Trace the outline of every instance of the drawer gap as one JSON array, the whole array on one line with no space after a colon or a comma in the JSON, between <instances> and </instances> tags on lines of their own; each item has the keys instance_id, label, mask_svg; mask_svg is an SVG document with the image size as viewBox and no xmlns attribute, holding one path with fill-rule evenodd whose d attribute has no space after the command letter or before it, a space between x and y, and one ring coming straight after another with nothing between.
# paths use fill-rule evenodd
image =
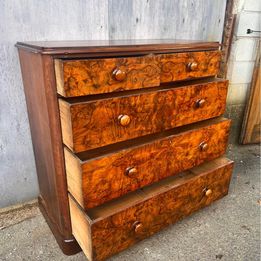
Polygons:
<instances>
[{"instance_id":1,"label":"drawer gap","mask_svg":"<svg viewBox=\"0 0 261 261\"><path fill-rule=\"evenodd\" d=\"M86 60L99 59L121 58L143 57L145 57L149 55L162 55L166 54L168 55L172 54L185 53L183 52L189 53L193 52L194 53L199 52L210 51L218 51L219 49L217 45L216 47L212 47L206 48L207 47L196 49L197 48L186 49L184 52L184 49L169 50L159 50L155 49L150 51L136 51L138 50L130 51L119 51L116 53L112 51L111 52L85 53L77 54L79 53L69 54L57 54L53 55L54 60L55 59L60 59L64 61Z\"/></svg>"},{"instance_id":2,"label":"drawer gap","mask_svg":"<svg viewBox=\"0 0 261 261\"><path fill-rule=\"evenodd\" d=\"M165 91L176 88L187 86L204 84L212 82L221 82L225 80L221 78L217 78L213 76L209 76L211 77L206 77L198 78L196 79L192 78L188 80L178 81L170 83L161 83L160 86L146 88L142 89L130 90L108 93L92 95L83 96L66 98L58 94L58 97L63 100L71 104L76 104L91 101L120 97L128 97L128 96L144 94L153 92L158 91Z\"/></svg>"},{"instance_id":3,"label":"drawer gap","mask_svg":"<svg viewBox=\"0 0 261 261\"><path fill-rule=\"evenodd\" d=\"M149 53L145 53L147 54L142 53L138 54L134 53L133 54L131 53L127 54L123 53L119 53L118 55L114 55L112 52L111 54L109 53L105 58L103 54L99 56L100 55L86 56L87 57L82 56L78 57L78 56L73 57L69 56L71 57L62 56L64 57L55 56L55 58L59 58L63 61L68 61L66 62L75 61L93 60L99 59L103 59L101 60L107 59L111 59L115 58L119 59L124 58L141 57L145 57L151 55L155 55L157 54ZM166 53L169 54L171 53Z\"/></svg>"}]
</instances>

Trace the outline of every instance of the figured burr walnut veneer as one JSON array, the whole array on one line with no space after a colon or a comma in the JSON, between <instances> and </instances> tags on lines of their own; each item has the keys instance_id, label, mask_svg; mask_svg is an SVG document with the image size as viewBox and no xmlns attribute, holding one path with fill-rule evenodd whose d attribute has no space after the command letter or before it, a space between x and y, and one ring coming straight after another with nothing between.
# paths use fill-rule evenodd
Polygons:
<instances>
[{"instance_id":1,"label":"figured burr walnut veneer","mask_svg":"<svg viewBox=\"0 0 261 261\"><path fill-rule=\"evenodd\" d=\"M187 124L215 117L224 113L227 93L227 81L221 80L207 81L209 82L191 83L181 86L170 86L166 89L154 90L140 94L135 94L110 98L104 98L87 101L88 99L81 102L77 101L72 102L59 99L63 140L70 149L76 153L137 137L162 131ZM201 104L204 99L205 105Z\"/></svg>"},{"instance_id":2,"label":"figured burr walnut veneer","mask_svg":"<svg viewBox=\"0 0 261 261\"><path fill-rule=\"evenodd\" d=\"M117 41L35 42L17 43L26 97L40 190L39 201L40 208L64 254L73 254L83 250L89 260L103 260L206 206L227 194L234 162L223 157L227 146L231 121L221 117L225 110L228 81L217 77L221 56L218 42L208 42L168 40L123 40Z\"/></svg>"},{"instance_id":3,"label":"figured burr walnut veneer","mask_svg":"<svg viewBox=\"0 0 261 261\"><path fill-rule=\"evenodd\" d=\"M83 208L91 208L135 190L160 180L171 175L175 175L202 163L216 158L224 154L226 149L230 125L230 121L225 119L216 119L209 121L201 122L188 127L178 128L166 133L159 138L155 138L144 143L128 147L122 150L107 154L102 154L97 158L91 158L84 161L84 154L81 159L65 148L65 160L67 175L68 190Z\"/></svg>"},{"instance_id":4,"label":"figured burr walnut veneer","mask_svg":"<svg viewBox=\"0 0 261 261\"><path fill-rule=\"evenodd\" d=\"M181 80L211 76L215 76L218 72L221 54L220 51L210 51L206 52L192 52L173 54L162 54L154 55L150 54L146 56L138 57L118 58L114 58L79 60L65 60L55 59L55 67L58 93L66 97L80 96L94 94L115 92L127 90L148 88L158 86L163 82L169 82Z\"/></svg>"},{"instance_id":5,"label":"figured burr walnut veneer","mask_svg":"<svg viewBox=\"0 0 261 261\"><path fill-rule=\"evenodd\" d=\"M221 198L227 194L233 166L233 162L225 158L219 158L210 162L191 169L176 176L166 179L147 187L140 189L121 198L90 210L87 215L81 211L75 200L70 197L70 201L72 224L75 235L89 260L103 260L112 255L155 233L168 225L176 222L197 210L210 204L214 201Z\"/></svg>"}]
</instances>

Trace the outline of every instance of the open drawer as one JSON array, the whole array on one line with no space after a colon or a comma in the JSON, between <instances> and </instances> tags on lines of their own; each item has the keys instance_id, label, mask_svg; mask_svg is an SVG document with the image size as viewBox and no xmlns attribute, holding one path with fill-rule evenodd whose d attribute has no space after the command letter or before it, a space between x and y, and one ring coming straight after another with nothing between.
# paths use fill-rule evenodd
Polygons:
<instances>
[{"instance_id":1,"label":"open drawer","mask_svg":"<svg viewBox=\"0 0 261 261\"><path fill-rule=\"evenodd\" d=\"M89 260L103 260L110 256L127 248L137 242L155 233L168 225L176 222L197 210L210 204L214 201L223 197L228 193L229 185L233 166L233 162L225 158L219 158L212 161L193 168L174 177L170 177L157 183L136 191L110 202L84 212L74 199L69 194L70 209L73 234Z\"/></svg>"},{"instance_id":2,"label":"open drawer","mask_svg":"<svg viewBox=\"0 0 261 261\"><path fill-rule=\"evenodd\" d=\"M226 150L230 126L230 120L223 118L215 118L215 119L177 128L161 134L160 137L147 137L147 140L142 139L136 140L136 144L132 141L128 144L122 144L113 149L88 151L79 155L75 155L66 148L64 150L66 171L68 190L81 206L85 209L93 208L106 202L143 187L163 179L169 176L173 176L181 172L201 164L206 161L210 161L223 155Z\"/></svg>"},{"instance_id":3,"label":"open drawer","mask_svg":"<svg viewBox=\"0 0 261 261\"><path fill-rule=\"evenodd\" d=\"M177 127L220 116L225 112L228 81L223 79L207 79L198 81L189 82L185 85L181 84L172 84L165 86L167 88L147 91L140 93L108 97L97 97L78 99L59 99L60 116L61 122L63 142L72 152L77 153L109 145L143 136L157 133Z\"/></svg>"}]
</instances>

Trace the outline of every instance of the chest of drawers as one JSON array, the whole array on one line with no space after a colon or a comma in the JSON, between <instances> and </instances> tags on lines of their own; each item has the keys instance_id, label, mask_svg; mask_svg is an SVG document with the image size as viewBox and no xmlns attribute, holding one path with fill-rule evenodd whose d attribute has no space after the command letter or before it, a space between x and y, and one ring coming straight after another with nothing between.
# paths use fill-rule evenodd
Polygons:
<instances>
[{"instance_id":1,"label":"chest of drawers","mask_svg":"<svg viewBox=\"0 0 261 261\"><path fill-rule=\"evenodd\" d=\"M29 42L17 44L19 54L40 190L39 206L63 252L68 255L76 253L82 249L89 260L103 260L166 227L221 198L227 194L233 167L233 162L223 156L226 150L230 126L230 120L221 117L225 109L228 84L226 80L217 78L221 55L218 42L181 41L173 40L133 40L126 41Z\"/></svg>"}]
</instances>

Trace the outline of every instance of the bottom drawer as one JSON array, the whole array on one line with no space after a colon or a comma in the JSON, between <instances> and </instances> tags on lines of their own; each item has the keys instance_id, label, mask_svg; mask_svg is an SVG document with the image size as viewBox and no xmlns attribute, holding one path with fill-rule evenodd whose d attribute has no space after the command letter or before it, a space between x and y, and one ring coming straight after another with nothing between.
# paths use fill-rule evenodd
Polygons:
<instances>
[{"instance_id":1,"label":"bottom drawer","mask_svg":"<svg viewBox=\"0 0 261 261\"><path fill-rule=\"evenodd\" d=\"M177 176L165 179L157 183L136 191L110 202L84 212L72 197L69 196L72 227L73 234L89 260L103 260L112 255L127 248L137 242L151 235L170 224L174 223L197 210L226 195L228 191L232 170L233 162L225 158L219 158L196 167Z\"/></svg>"}]
</instances>

